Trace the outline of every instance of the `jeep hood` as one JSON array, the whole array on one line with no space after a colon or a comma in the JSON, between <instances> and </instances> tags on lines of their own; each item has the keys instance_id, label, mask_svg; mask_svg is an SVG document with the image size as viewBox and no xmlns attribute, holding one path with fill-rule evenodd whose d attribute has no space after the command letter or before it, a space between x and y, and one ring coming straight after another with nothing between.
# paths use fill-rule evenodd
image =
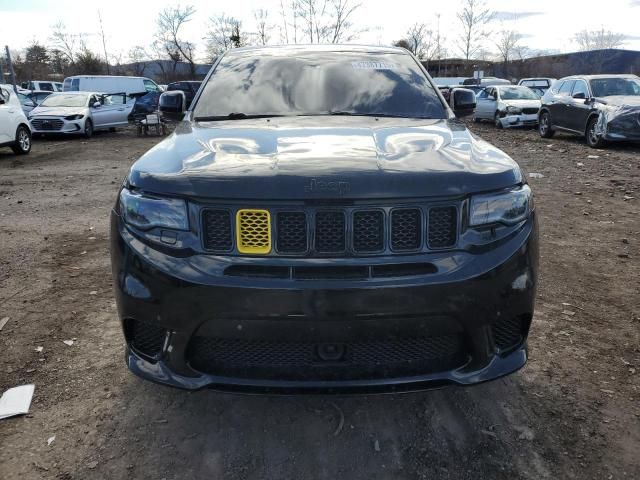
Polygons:
<instances>
[{"instance_id":1,"label":"jeep hood","mask_svg":"<svg viewBox=\"0 0 640 480\"><path fill-rule=\"evenodd\" d=\"M454 120L416 120L391 118L314 116L214 122L182 122L171 136L151 149L132 166L127 180L130 186L153 193L216 199L368 199L457 196L509 187L524 182L517 164L503 152L471 134L462 123Z\"/></svg>"}]
</instances>

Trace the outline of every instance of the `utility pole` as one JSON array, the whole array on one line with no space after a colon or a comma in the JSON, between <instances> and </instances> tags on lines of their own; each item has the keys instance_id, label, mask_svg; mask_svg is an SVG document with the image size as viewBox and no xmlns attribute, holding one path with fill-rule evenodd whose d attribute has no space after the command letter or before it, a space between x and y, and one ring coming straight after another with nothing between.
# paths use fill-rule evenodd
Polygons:
<instances>
[{"instance_id":1,"label":"utility pole","mask_svg":"<svg viewBox=\"0 0 640 480\"><path fill-rule=\"evenodd\" d=\"M0 83L4 83L5 80L4 79L3 63L3 60L1 56L0 57Z\"/></svg>"},{"instance_id":2,"label":"utility pole","mask_svg":"<svg viewBox=\"0 0 640 480\"><path fill-rule=\"evenodd\" d=\"M7 61L11 80L11 83L16 94L17 94L16 80L15 73L12 62L11 56L8 45L5 48Z\"/></svg>"},{"instance_id":3,"label":"utility pole","mask_svg":"<svg viewBox=\"0 0 640 480\"><path fill-rule=\"evenodd\" d=\"M110 75L110 69L109 58L107 52L106 46L105 35L100 10L98 10L98 14L103 47L107 69L107 74Z\"/></svg>"}]
</instances>

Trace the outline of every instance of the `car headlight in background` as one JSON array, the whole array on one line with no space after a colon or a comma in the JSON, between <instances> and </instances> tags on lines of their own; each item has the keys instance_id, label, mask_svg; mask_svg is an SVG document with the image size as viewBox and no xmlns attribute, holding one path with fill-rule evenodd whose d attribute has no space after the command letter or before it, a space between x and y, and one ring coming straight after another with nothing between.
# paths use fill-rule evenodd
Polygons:
<instances>
[{"instance_id":1,"label":"car headlight in background","mask_svg":"<svg viewBox=\"0 0 640 480\"><path fill-rule=\"evenodd\" d=\"M507 106L506 108L506 112L509 114L520 114L522 113L522 109L514 106Z\"/></svg>"},{"instance_id":2,"label":"car headlight in background","mask_svg":"<svg viewBox=\"0 0 640 480\"><path fill-rule=\"evenodd\" d=\"M515 224L527 218L532 209L532 194L530 189L526 184L521 187L507 192L491 194L478 195L471 197L470 210L470 226L476 226L500 223L511 225Z\"/></svg>"},{"instance_id":3,"label":"car headlight in background","mask_svg":"<svg viewBox=\"0 0 640 480\"><path fill-rule=\"evenodd\" d=\"M148 229L154 227L161 227L179 230L188 230L188 225L187 206L185 201L180 199L162 198L147 196L123 188L120 194L120 212L126 223L141 229Z\"/></svg>"},{"instance_id":4,"label":"car headlight in background","mask_svg":"<svg viewBox=\"0 0 640 480\"><path fill-rule=\"evenodd\" d=\"M72 115L64 117L65 120L79 120L83 118L85 116L81 114L75 114L73 115Z\"/></svg>"}]
</instances>

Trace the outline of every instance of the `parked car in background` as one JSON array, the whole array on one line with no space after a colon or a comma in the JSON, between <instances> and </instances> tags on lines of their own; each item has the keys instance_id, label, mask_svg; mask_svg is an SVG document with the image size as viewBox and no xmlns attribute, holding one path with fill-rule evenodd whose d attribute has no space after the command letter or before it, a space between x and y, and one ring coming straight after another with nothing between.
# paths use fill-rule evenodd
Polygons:
<instances>
[{"instance_id":1,"label":"parked car in background","mask_svg":"<svg viewBox=\"0 0 640 480\"><path fill-rule=\"evenodd\" d=\"M30 152L31 148L31 131L29 123L23 111L19 98L11 85L0 84L0 147L10 147L17 154L26 154Z\"/></svg>"},{"instance_id":2,"label":"parked car in background","mask_svg":"<svg viewBox=\"0 0 640 480\"><path fill-rule=\"evenodd\" d=\"M469 385L497 378L522 368L527 358L526 342L536 298L538 247L536 216L531 190L519 165L503 152L474 135L456 117L472 114L476 95L462 87L451 90L451 110L418 60L405 49L354 45L292 46L233 49L223 54L209 74L191 107L185 114L181 91L165 92L160 99L160 111L183 121L173 135L144 154L131 168L120 189L111 214L111 261L115 294L126 343L127 366L148 380L189 389L212 388L254 391L318 392L400 391L453 384Z\"/></svg>"},{"instance_id":3,"label":"parked car in background","mask_svg":"<svg viewBox=\"0 0 640 480\"><path fill-rule=\"evenodd\" d=\"M466 88L469 86L477 86L484 87L500 85L512 85L512 82L506 79L499 78L495 77L484 77L480 79L474 78L468 78L463 80L462 84Z\"/></svg>"},{"instance_id":4,"label":"parked car in background","mask_svg":"<svg viewBox=\"0 0 640 480\"><path fill-rule=\"evenodd\" d=\"M63 84L60 82L48 81L36 80L32 80L34 81L22 82L21 85L22 89L33 91L40 91L59 92L63 90Z\"/></svg>"},{"instance_id":5,"label":"parked car in background","mask_svg":"<svg viewBox=\"0 0 640 480\"><path fill-rule=\"evenodd\" d=\"M88 138L97 130L114 129L128 124L127 116L129 111L124 103L124 95L109 95L93 92L62 92L51 94L37 107L30 112L29 119L34 134L81 134Z\"/></svg>"},{"instance_id":6,"label":"parked car in background","mask_svg":"<svg viewBox=\"0 0 640 480\"><path fill-rule=\"evenodd\" d=\"M30 112L36 107L47 97L54 92L48 91L37 91L19 90L17 94L23 109L26 115Z\"/></svg>"},{"instance_id":7,"label":"parked car in background","mask_svg":"<svg viewBox=\"0 0 640 480\"><path fill-rule=\"evenodd\" d=\"M181 91L185 94L186 102L186 108L188 109L202 82L200 81L179 81L168 84L166 91Z\"/></svg>"},{"instance_id":8,"label":"parked car in background","mask_svg":"<svg viewBox=\"0 0 640 480\"><path fill-rule=\"evenodd\" d=\"M107 94L125 93L127 96L127 103L129 110L132 108L136 97L144 95L149 92L159 92L161 88L152 80L145 77L119 76L92 76L75 76L64 78L64 92L80 91L91 92L104 92Z\"/></svg>"},{"instance_id":9,"label":"parked car in background","mask_svg":"<svg viewBox=\"0 0 640 480\"><path fill-rule=\"evenodd\" d=\"M540 77L542 78L524 78L519 81L517 85L526 86L533 90L541 98L546 92L553 84L557 80L553 78Z\"/></svg>"},{"instance_id":10,"label":"parked car in background","mask_svg":"<svg viewBox=\"0 0 640 480\"><path fill-rule=\"evenodd\" d=\"M538 119L538 114L541 104L540 98L528 87L511 85L507 86L498 86L486 88L477 94L477 103L474 120L492 120L498 128L525 126L536 126Z\"/></svg>"},{"instance_id":11,"label":"parked car in background","mask_svg":"<svg viewBox=\"0 0 640 480\"><path fill-rule=\"evenodd\" d=\"M633 75L591 75L589 76L571 76L560 79L549 89L542 99L542 105L539 116L539 133L544 138L551 138L556 131L568 132L585 137L588 145L594 148L600 148L608 141L631 141L640 142L640 77Z\"/></svg>"}]
</instances>

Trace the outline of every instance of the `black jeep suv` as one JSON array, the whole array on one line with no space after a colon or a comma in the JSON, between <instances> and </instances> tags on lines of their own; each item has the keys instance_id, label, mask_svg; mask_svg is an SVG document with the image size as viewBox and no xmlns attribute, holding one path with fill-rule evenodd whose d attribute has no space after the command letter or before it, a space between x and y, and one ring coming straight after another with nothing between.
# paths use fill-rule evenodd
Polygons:
<instances>
[{"instance_id":1,"label":"black jeep suv","mask_svg":"<svg viewBox=\"0 0 640 480\"><path fill-rule=\"evenodd\" d=\"M542 104L539 114L539 133L544 138L551 138L557 130L586 137L587 144L594 148L600 148L608 141L640 141L640 78L634 75L593 75L566 77L555 82L542 98Z\"/></svg>"},{"instance_id":2,"label":"black jeep suv","mask_svg":"<svg viewBox=\"0 0 640 480\"><path fill-rule=\"evenodd\" d=\"M112 263L116 296L127 345L128 368L144 378L177 387L280 392L409 390L449 384L474 384L512 373L527 362L526 340L533 313L538 261L537 229L532 196L520 167L507 155L470 133L454 114L471 114L476 100L470 91L456 88L451 95L452 112L420 63L404 49L344 46L237 48L219 58L174 134L147 152L133 165L120 190L111 221ZM161 109L170 114L170 102L161 100ZM166 99L181 99L169 92Z\"/></svg>"}]
</instances>

